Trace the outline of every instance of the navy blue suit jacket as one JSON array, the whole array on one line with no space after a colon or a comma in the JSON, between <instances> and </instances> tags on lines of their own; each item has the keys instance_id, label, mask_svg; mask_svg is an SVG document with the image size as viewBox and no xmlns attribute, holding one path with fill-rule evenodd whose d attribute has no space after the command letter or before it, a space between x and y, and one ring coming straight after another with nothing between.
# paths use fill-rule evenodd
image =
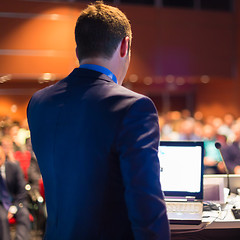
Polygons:
<instances>
[{"instance_id":1,"label":"navy blue suit jacket","mask_svg":"<svg viewBox=\"0 0 240 240\"><path fill-rule=\"evenodd\" d=\"M95 71L84 69L75 69L70 75L61 81L34 94L28 106L28 118L33 148L38 160L44 183L48 215L45 239L53 240L98 239L106 240L155 239L169 239L169 228L163 196L159 180L159 162L157 154L159 138L158 116L155 107L149 98L138 94L116 84L105 75Z\"/></svg>"}]
</instances>

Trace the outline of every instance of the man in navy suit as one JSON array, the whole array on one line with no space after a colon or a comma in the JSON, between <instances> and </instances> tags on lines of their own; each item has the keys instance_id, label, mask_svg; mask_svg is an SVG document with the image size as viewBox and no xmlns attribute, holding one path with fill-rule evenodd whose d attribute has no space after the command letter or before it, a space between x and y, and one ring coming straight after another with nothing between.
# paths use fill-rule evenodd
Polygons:
<instances>
[{"instance_id":1,"label":"man in navy suit","mask_svg":"<svg viewBox=\"0 0 240 240\"><path fill-rule=\"evenodd\" d=\"M26 206L27 206L26 199L25 182L22 171L18 163L16 162L6 161L6 155L4 151L2 146L0 146L0 239L5 240L10 240L10 232L8 220L14 216L16 219L16 240L28 240L30 233L30 227L29 212Z\"/></svg>"},{"instance_id":2,"label":"man in navy suit","mask_svg":"<svg viewBox=\"0 0 240 240\"><path fill-rule=\"evenodd\" d=\"M83 11L77 21L75 30L76 50L80 65L69 76L55 84L34 94L28 106L28 118L33 148L38 160L44 183L48 215L45 237L48 240L93 240L97 239L106 240L152 240L169 239L169 228L163 196L159 179L159 161L157 156L159 139L159 129L157 112L151 100L144 96L133 92L121 86L129 65L130 57L130 49L132 36L130 23L124 14L118 9L104 4L100 2L96 2Z\"/></svg>"}]
</instances>

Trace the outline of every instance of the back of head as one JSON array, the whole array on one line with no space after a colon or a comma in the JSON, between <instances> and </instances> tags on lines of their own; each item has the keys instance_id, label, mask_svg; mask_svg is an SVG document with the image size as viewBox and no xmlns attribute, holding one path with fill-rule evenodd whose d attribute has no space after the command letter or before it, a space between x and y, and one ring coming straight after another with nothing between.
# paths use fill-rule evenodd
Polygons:
<instances>
[{"instance_id":1,"label":"back of head","mask_svg":"<svg viewBox=\"0 0 240 240\"><path fill-rule=\"evenodd\" d=\"M131 28L129 21L123 12L122 12L117 8L107 5L103 4L102 1L98 1L95 3L90 5L84 10L82 12L77 21L75 29L75 39L77 46L77 52L79 61L89 58L100 57L110 59L118 46L122 39L128 36L131 42L132 35Z\"/></svg>"}]
</instances>

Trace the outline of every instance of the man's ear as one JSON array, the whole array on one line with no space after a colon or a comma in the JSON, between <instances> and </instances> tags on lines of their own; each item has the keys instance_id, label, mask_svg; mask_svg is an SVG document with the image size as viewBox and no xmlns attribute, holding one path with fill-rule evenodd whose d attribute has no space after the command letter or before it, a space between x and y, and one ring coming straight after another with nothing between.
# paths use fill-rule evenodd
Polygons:
<instances>
[{"instance_id":1,"label":"man's ear","mask_svg":"<svg viewBox=\"0 0 240 240\"><path fill-rule=\"evenodd\" d=\"M77 58L79 59L77 46L75 50Z\"/></svg>"},{"instance_id":2,"label":"man's ear","mask_svg":"<svg viewBox=\"0 0 240 240\"><path fill-rule=\"evenodd\" d=\"M120 50L120 55L121 57L125 57L128 53L129 45L129 40L130 40L128 36L126 37L121 41Z\"/></svg>"}]
</instances>

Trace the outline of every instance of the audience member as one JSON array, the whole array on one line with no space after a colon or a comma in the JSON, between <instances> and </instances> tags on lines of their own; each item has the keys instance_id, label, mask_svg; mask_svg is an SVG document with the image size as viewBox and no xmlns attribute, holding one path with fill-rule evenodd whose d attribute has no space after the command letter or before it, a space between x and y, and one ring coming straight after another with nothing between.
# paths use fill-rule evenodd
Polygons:
<instances>
[{"instance_id":1,"label":"audience member","mask_svg":"<svg viewBox=\"0 0 240 240\"><path fill-rule=\"evenodd\" d=\"M20 122L20 126L19 130L17 134L17 140L19 144L23 147L24 150L25 148L26 141L30 136L30 132L28 126L27 119L25 118L24 120Z\"/></svg>"},{"instance_id":2,"label":"audience member","mask_svg":"<svg viewBox=\"0 0 240 240\"><path fill-rule=\"evenodd\" d=\"M240 123L237 123L232 126L233 136L234 134L234 141L226 146L222 148L222 153L228 169L230 173L240 174Z\"/></svg>"},{"instance_id":3,"label":"audience member","mask_svg":"<svg viewBox=\"0 0 240 240\"><path fill-rule=\"evenodd\" d=\"M216 132L213 126L208 124L206 124L203 128L203 136L205 153L204 162L204 172L205 174L209 174L220 173L222 170L221 166L219 170L218 165L222 160L218 149L215 147L216 137Z\"/></svg>"},{"instance_id":4,"label":"audience member","mask_svg":"<svg viewBox=\"0 0 240 240\"><path fill-rule=\"evenodd\" d=\"M221 134L221 131L219 130L220 128L223 124L223 119L219 117L214 117L213 116L212 121L211 120L208 124L213 126L216 132L216 133Z\"/></svg>"},{"instance_id":5,"label":"audience member","mask_svg":"<svg viewBox=\"0 0 240 240\"><path fill-rule=\"evenodd\" d=\"M29 151L23 150L15 150L18 149L13 147L15 146L11 136L7 135L5 135L1 140L3 148L5 152L7 160L14 162L14 161L18 161L23 172L25 179L28 180L28 176L27 172L30 165L31 158L31 154Z\"/></svg>"},{"instance_id":6,"label":"audience member","mask_svg":"<svg viewBox=\"0 0 240 240\"><path fill-rule=\"evenodd\" d=\"M6 158L8 161L15 162L16 160L14 154L14 148L13 144L12 139L9 135L4 135L1 139L1 144L3 149L6 156Z\"/></svg>"},{"instance_id":7,"label":"audience member","mask_svg":"<svg viewBox=\"0 0 240 240\"><path fill-rule=\"evenodd\" d=\"M28 169L28 179L31 186L34 191L36 191L40 192L39 186L39 182L42 181L42 177L40 171L36 157L32 149L31 141L29 137L26 141L26 145L27 149L31 154L31 160L30 165Z\"/></svg>"},{"instance_id":8,"label":"audience member","mask_svg":"<svg viewBox=\"0 0 240 240\"><path fill-rule=\"evenodd\" d=\"M188 118L184 120L183 121L181 125L181 131L179 136L179 140L200 140L200 137L195 134L194 130L195 124L195 120L192 118Z\"/></svg>"},{"instance_id":9,"label":"audience member","mask_svg":"<svg viewBox=\"0 0 240 240\"><path fill-rule=\"evenodd\" d=\"M4 117L0 117L0 137L2 137L6 135L8 135L8 131L10 126L13 124L13 120L10 117L6 116L2 116Z\"/></svg>"},{"instance_id":10,"label":"audience member","mask_svg":"<svg viewBox=\"0 0 240 240\"><path fill-rule=\"evenodd\" d=\"M194 131L195 137L196 135L199 140L203 138L203 128L204 126L202 122L200 121L195 121L194 127Z\"/></svg>"},{"instance_id":11,"label":"audience member","mask_svg":"<svg viewBox=\"0 0 240 240\"><path fill-rule=\"evenodd\" d=\"M19 124L15 123L9 128L9 136L11 137L14 149L14 152L19 151L23 150L22 149L21 143L20 142L18 138L19 128L20 130Z\"/></svg>"},{"instance_id":12,"label":"audience member","mask_svg":"<svg viewBox=\"0 0 240 240\"><path fill-rule=\"evenodd\" d=\"M232 134L232 130L231 128L234 123L234 116L231 114L225 114L223 118L223 124L219 127L218 132L218 133L222 135L229 136L229 138Z\"/></svg>"},{"instance_id":13,"label":"audience member","mask_svg":"<svg viewBox=\"0 0 240 240\"><path fill-rule=\"evenodd\" d=\"M164 140L175 140L179 138L179 127L181 123L181 116L180 112L176 111L172 112L170 112L161 116L159 116L159 123L161 134L161 139Z\"/></svg>"},{"instance_id":14,"label":"audience member","mask_svg":"<svg viewBox=\"0 0 240 240\"><path fill-rule=\"evenodd\" d=\"M0 239L6 240L10 240L10 232L8 220L13 217L16 218L16 239L21 240L25 240L29 239L30 225L29 214L28 210L26 206L26 201L25 182L20 168L18 163L6 160L6 155L2 146L0 146L0 230L1 228L0 235Z\"/></svg>"}]
</instances>

